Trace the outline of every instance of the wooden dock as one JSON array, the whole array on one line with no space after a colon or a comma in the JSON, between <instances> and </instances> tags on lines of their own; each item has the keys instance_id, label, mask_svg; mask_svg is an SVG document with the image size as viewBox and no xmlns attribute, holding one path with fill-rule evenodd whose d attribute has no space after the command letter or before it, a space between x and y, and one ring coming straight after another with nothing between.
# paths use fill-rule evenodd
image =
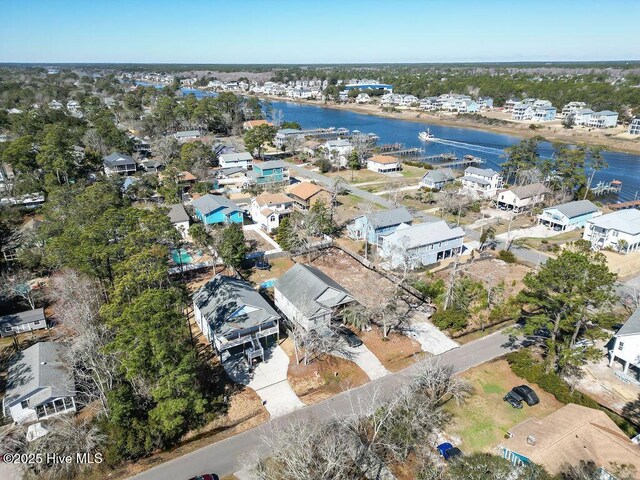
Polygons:
<instances>
[{"instance_id":1,"label":"wooden dock","mask_svg":"<svg viewBox=\"0 0 640 480\"><path fill-rule=\"evenodd\" d=\"M594 187L590 189L590 193L595 196L600 196L610 194L619 193L622 188L622 181L614 180L608 183L604 182L600 182Z\"/></svg>"},{"instance_id":2,"label":"wooden dock","mask_svg":"<svg viewBox=\"0 0 640 480\"><path fill-rule=\"evenodd\" d=\"M457 157L455 154L445 153L445 154L430 156L421 158L420 161L422 161L439 168L452 167L463 167L475 165L480 165L486 163L484 159L470 155L466 155L461 158Z\"/></svg>"},{"instance_id":3,"label":"wooden dock","mask_svg":"<svg viewBox=\"0 0 640 480\"><path fill-rule=\"evenodd\" d=\"M640 208L640 200L633 200L635 201L630 201L618 203L610 204L606 205L606 207L612 210L618 210L634 208Z\"/></svg>"}]
</instances>

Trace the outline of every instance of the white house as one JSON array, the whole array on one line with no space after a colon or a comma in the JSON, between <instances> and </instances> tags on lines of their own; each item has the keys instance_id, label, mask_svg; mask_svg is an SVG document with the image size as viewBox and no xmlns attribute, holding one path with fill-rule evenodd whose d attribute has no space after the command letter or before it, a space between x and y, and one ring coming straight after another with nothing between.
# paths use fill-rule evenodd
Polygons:
<instances>
[{"instance_id":1,"label":"white house","mask_svg":"<svg viewBox=\"0 0 640 480\"><path fill-rule=\"evenodd\" d=\"M19 333L47 328L47 324L43 308L38 308L0 317L0 336L4 337L18 334Z\"/></svg>"},{"instance_id":2,"label":"white house","mask_svg":"<svg viewBox=\"0 0 640 480\"><path fill-rule=\"evenodd\" d=\"M561 114L564 116L575 114L577 110L585 109L586 107L586 103L584 102L572 101L565 105L562 109Z\"/></svg>"},{"instance_id":3,"label":"white house","mask_svg":"<svg viewBox=\"0 0 640 480\"><path fill-rule=\"evenodd\" d=\"M183 239L187 238L189 230L190 219L183 205L181 204L172 204L167 206L169 209L168 215L172 224L180 234Z\"/></svg>"},{"instance_id":4,"label":"white house","mask_svg":"<svg viewBox=\"0 0 640 480\"><path fill-rule=\"evenodd\" d=\"M629 126L628 133L632 135L640 135L640 117L635 117L632 121Z\"/></svg>"},{"instance_id":5,"label":"white house","mask_svg":"<svg viewBox=\"0 0 640 480\"><path fill-rule=\"evenodd\" d=\"M512 106L510 110L511 112L511 118L514 120L528 120L532 118L534 110L532 104L520 102Z\"/></svg>"},{"instance_id":6,"label":"white house","mask_svg":"<svg viewBox=\"0 0 640 480\"><path fill-rule=\"evenodd\" d=\"M475 167L467 167L464 172L464 176L460 178L464 190L474 195L486 198L490 198L495 196L497 192L502 186L502 179L499 173L491 169L483 169Z\"/></svg>"},{"instance_id":7,"label":"white house","mask_svg":"<svg viewBox=\"0 0 640 480\"><path fill-rule=\"evenodd\" d=\"M334 140L330 140L326 142L321 147L329 153L329 157L333 162L342 167L347 167L348 156L352 152L354 148L350 141L346 139L338 139Z\"/></svg>"},{"instance_id":8,"label":"white house","mask_svg":"<svg viewBox=\"0 0 640 480\"><path fill-rule=\"evenodd\" d=\"M293 199L284 194L280 193L269 194L265 193L252 198L251 203L251 215L253 220L269 233L278 228L281 220L292 212L295 202Z\"/></svg>"},{"instance_id":9,"label":"white house","mask_svg":"<svg viewBox=\"0 0 640 480\"><path fill-rule=\"evenodd\" d=\"M598 207L588 200L581 200L579 201L574 201L544 209L538 217L538 223L544 225L557 231L569 231L584 227L589 219L603 214Z\"/></svg>"},{"instance_id":10,"label":"white house","mask_svg":"<svg viewBox=\"0 0 640 480\"><path fill-rule=\"evenodd\" d=\"M223 153L218 156L220 168L225 168L238 167L243 169L248 170L252 169L253 165L253 159L252 155L248 152L242 152L240 153Z\"/></svg>"},{"instance_id":11,"label":"white house","mask_svg":"<svg viewBox=\"0 0 640 480\"><path fill-rule=\"evenodd\" d=\"M420 184L421 186L436 190L440 190L446 185L455 181L456 177L454 172L449 168L441 168L439 169L431 170L426 173L422 178Z\"/></svg>"},{"instance_id":12,"label":"white house","mask_svg":"<svg viewBox=\"0 0 640 480\"><path fill-rule=\"evenodd\" d=\"M276 306L292 324L300 327L307 331L315 330L320 333L328 329L332 317L338 309L349 304L355 303L355 299L346 289L315 267L297 263L278 279L274 285L274 301Z\"/></svg>"},{"instance_id":13,"label":"white house","mask_svg":"<svg viewBox=\"0 0 640 480\"><path fill-rule=\"evenodd\" d=\"M387 265L393 268L403 267L414 268L432 264L459 253L462 249L464 237L464 231L461 227L450 228L445 221L438 221L408 226L404 224L400 226L391 233L380 237L381 242L378 251L382 258L386 259Z\"/></svg>"},{"instance_id":14,"label":"white house","mask_svg":"<svg viewBox=\"0 0 640 480\"><path fill-rule=\"evenodd\" d=\"M618 113L611 111L605 110L601 111L592 113L589 119L588 124L589 127L598 128L612 128L617 125L618 117Z\"/></svg>"},{"instance_id":15,"label":"white house","mask_svg":"<svg viewBox=\"0 0 640 480\"><path fill-rule=\"evenodd\" d=\"M33 422L76 411L75 399L76 395L75 381L72 371L63 360L63 356L66 349L65 344L52 342L40 342L16 354L12 359L8 370L6 391L3 401L3 412L16 423Z\"/></svg>"},{"instance_id":16,"label":"white house","mask_svg":"<svg viewBox=\"0 0 640 480\"><path fill-rule=\"evenodd\" d=\"M594 250L599 250L605 248L612 248L622 253L628 253L640 249L640 210L633 209L624 209L588 220L583 235L583 239L590 242Z\"/></svg>"},{"instance_id":17,"label":"white house","mask_svg":"<svg viewBox=\"0 0 640 480\"><path fill-rule=\"evenodd\" d=\"M511 188L498 193L496 201L498 208L506 210L511 210L517 213L522 211L527 210L544 201L546 195L550 191L541 183L534 183L528 185L511 187Z\"/></svg>"},{"instance_id":18,"label":"white house","mask_svg":"<svg viewBox=\"0 0 640 480\"><path fill-rule=\"evenodd\" d=\"M401 169L401 163L399 159L395 157L388 155L376 155L367 159L367 168L375 172L382 173L388 173L402 170Z\"/></svg>"},{"instance_id":19,"label":"white house","mask_svg":"<svg viewBox=\"0 0 640 480\"><path fill-rule=\"evenodd\" d=\"M581 126L588 125L588 124L594 111L588 108L577 108L569 115L573 115L573 120L576 125Z\"/></svg>"},{"instance_id":20,"label":"white house","mask_svg":"<svg viewBox=\"0 0 640 480\"><path fill-rule=\"evenodd\" d=\"M355 100L356 103L361 104L370 103L371 101L371 97L366 93L359 93Z\"/></svg>"},{"instance_id":21,"label":"white house","mask_svg":"<svg viewBox=\"0 0 640 480\"><path fill-rule=\"evenodd\" d=\"M612 367L616 359L622 361L623 367L623 372L627 373L630 365L640 369L640 308L638 308L627 320L621 328L615 334L612 341L612 347L609 351L609 366Z\"/></svg>"},{"instance_id":22,"label":"white house","mask_svg":"<svg viewBox=\"0 0 640 480\"><path fill-rule=\"evenodd\" d=\"M191 130L187 131L179 131L174 134L174 138L179 141L182 142L199 138L201 137L201 132L198 130Z\"/></svg>"}]
</instances>

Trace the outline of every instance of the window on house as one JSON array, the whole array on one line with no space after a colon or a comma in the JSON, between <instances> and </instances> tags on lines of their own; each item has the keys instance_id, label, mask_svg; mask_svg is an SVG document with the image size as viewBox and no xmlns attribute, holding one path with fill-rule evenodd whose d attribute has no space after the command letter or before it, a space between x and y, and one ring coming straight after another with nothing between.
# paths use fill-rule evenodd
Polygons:
<instances>
[{"instance_id":1,"label":"window on house","mask_svg":"<svg viewBox=\"0 0 640 480\"><path fill-rule=\"evenodd\" d=\"M29 404L28 406L28 402L26 399L25 401L21 401L21 407L24 409L28 408Z\"/></svg>"},{"instance_id":2,"label":"window on house","mask_svg":"<svg viewBox=\"0 0 640 480\"><path fill-rule=\"evenodd\" d=\"M623 350L624 344L624 342L619 342L618 346L618 350Z\"/></svg>"},{"instance_id":3,"label":"window on house","mask_svg":"<svg viewBox=\"0 0 640 480\"><path fill-rule=\"evenodd\" d=\"M40 324L40 320L36 321L34 321L33 324L35 325L39 325Z\"/></svg>"}]
</instances>

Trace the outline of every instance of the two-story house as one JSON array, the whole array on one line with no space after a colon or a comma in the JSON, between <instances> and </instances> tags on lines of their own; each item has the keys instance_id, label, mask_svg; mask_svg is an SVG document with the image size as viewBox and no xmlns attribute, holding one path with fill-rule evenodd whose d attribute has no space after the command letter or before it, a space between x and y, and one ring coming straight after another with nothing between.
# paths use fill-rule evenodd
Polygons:
<instances>
[{"instance_id":1,"label":"two-story house","mask_svg":"<svg viewBox=\"0 0 640 480\"><path fill-rule=\"evenodd\" d=\"M455 181L456 177L454 172L449 168L439 168L441 169L429 170L422 178L420 184L421 186L429 188L433 190L440 190L446 185Z\"/></svg>"},{"instance_id":2,"label":"two-story house","mask_svg":"<svg viewBox=\"0 0 640 480\"><path fill-rule=\"evenodd\" d=\"M541 183L534 183L529 185L519 186L515 186L503 191L500 191L497 196L496 203L499 209L510 210L517 213L530 209L544 201L545 197L549 192L545 185Z\"/></svg>"},{"instance_id":3,"label":"two-story house","mask_svg":"<svg viewBox=\"0 0 640 480\"><path fill-rule=\"evenodd\" d=\"M247 176L248 182L260 186L289 185L290 181L289 168L288 164L279 160L270 161L255 163L252 171L247 172Z\"/></svg>"},{"instance_id":4,"label":"two-story house","mask_svg":"<svg viewBox=\"0 0 640 480\"><path fill-rule=\"evenodd\" d=\"M254 161L252 155L248 152L242 152L238 153L222 153L218 155L218 159L220 168L226 168L237 167L242 168L245 170L250 170L253 166Z\"/></svg>"},{"instance_id":5,"label":"two-story house","mask_svg":"<svg viewBox=\"0 0 640 480\"><path fill-rule=\"evenodd\" d=\"M628 253L640 249L640 210L632 208L617 211L588 220L583 235L583 239L590 242L594 250L599 250L605 248L612 248L622 253Z\"/></svg>"},{"instance_id":6,"label":"two-story house","mask_svg":"<svg viewBox=\"0 0 640 480\"><path fill-rule=\"evenodd\" d=\"M269 194L264 193L251 199L251 216L253 220L269 233L278 228L282 219L291 214L295 201L287 195L281 193Z\"/></svg>"},{"instance_id":7,"label":"two-story house","mask_svg":"<svg viewBox=\"0 0 640 480\"><path fill-rule=\"evenodd\" d=\"M205 225L233 223L242 223L244 219L244 214L241 208L232 201L223 196L207 194L192 201L196 217L200 219Z\"/></svg>"},{"instance_id":8,"label":"two-story house","mask_svg":"<svg viewBox=\"0 0 640 480\"><path fill-rule=\"evenodd\" d=\"M587 221L594 217L602 215L602 212L593 203L588 200L578 200L551 207L545 208L542 213L538 216L538 223L558 231L569 231L585 227Z\"/></svg>"},{"instance_id":9,"label":"two-story house","mask_svg":"<svg viewBox=\"0 0 640 480\"><path fill-rule=\"evenodd\" d=\"M297 263L278 279L274 285L274 301L276 306L293 326L298 326L307 331L314 330L320 333L328 333L331 319L337 310L347 305L355 303L355 299L346 289L315 267Z\"/></svg>"},{"instance_id":10,"label":"two-story house","mask_svg":"<svg viewBox=\"0 0 640 480\"><path fill-rule=\"evenodd\" d=\"M611 368L617 359L622 362L623 369L623 373L627 373L630 365L640 370L640 308L638 308L615 334L609 344L611 348L608 353L609 355L609 365Z\"/></svg>"},{"instance_id":11,"label":"two-story house","mask_svg":"<svg viewBox=\"0 0 640 480\"><path fill-rule=\"evenodd\" d=\"M401 170L401 161L397 158L393 156L387 155L376 155L367 159L367 167L368 169L378 173L387 173L399 171Z\"/></svg>"},{"instance_id":12,"label":"two-story house","mask_svg":"<svg viewBox=\"0 0 640 480\"><path fill-rule=\"evenodd\" d=\"M502 186L502 179L499 173L491 169L483 169L475 167L467 167L464 172L464 176L459 179L462 184L463 189L476 197L491 198L495 196L497 192Z\"/></svg>"},{"instance_id":13,"label":"two-story house","mask_svg":"<svg viewBox=\"0 0 640 480\"><path fill-rule=\"evenodd\" d=\"M3 413L17 423L31 422L45 419L67 413L72 413L76 411L76 394L75 381L72 370L68 366L63 357L66 347L63 343L47 342L40 342L15 354L10 363L7 376L6 391L3 401Z\"/></svg>"},{"instance_id":14,"label":"two-story house","mask_svg":"<svg viewBox=\"0 0 640 480\"><path fill-rule=\"evenodd\" d=\"M171 204L166 207L169 208L168 215L172 224L180 234L183 239L187 238L189 232L190 218L182 204Z\"/></svg>"},{"instance_id":15,"label":"two-story house","mask_svg":"<svg viewBox=\"0 0 640 480\"><path fill-rule=\"evenodd\" d=\"M450 228L445 221L440 220L435 222L425 223L409 226L401 225L393 233L380 237L381 242L378 251L381 257L385 259L391 268L416 268L432 264L461 252L464 239L464 231L461 227Z\"/></svg>"},{"instance_id":16,"label":"two-story house","mask_svg":"<svg viewBox=\"0 0 640 480\"><path fill-rule=\"evenodd\" d=\"M228 356L242 353L250 363L255 359L264 360L264 350L279 338L279 325L280 317L267 301L247 282L237 278L221 275L217 275L200 288L193 296L194 317L205 338L209 341L223 362Z\"/></svg>"},{"instance_id":17,"label":"two-story house","mask_svg":"<svg viewBox=\"0 0 640 480\"><path fill-rule=\"evenodd\" d=\"M135 173L137 169L137 165L134 159L128 155L115 152L103 158L103 165L104 171L107 176L110 176L118 174L123 175L129 175Z\"/></svg>"},{"instance_id":18,"label":"two-story house","mask_svg":"<svg viewBox=\"0 0 640 480\"><path fill-rule=\"evenodd\" d=\"M349 237L355 240L365 240L370 244L378 245L381 236L389 234L396 230L400 225L411 225L413 221L413 217L405 207L400 207L384 211L371 213L357 217L347 225L347 233Z\"/></svg>"},{"instance_id":19,"label":"two-story house","mask_svg":"<svg viewBox=\"0 0 640 480\"><path fill-rule=\"evenodd\" d=\"M330 192L320 186L313 183L305 182L300 182L287 189L287 195L294 199L296 209L304 211L307 210L317 202L323 202L327 207L331 205L332 201L332 196Z\"/></svg>"}]
</instances>

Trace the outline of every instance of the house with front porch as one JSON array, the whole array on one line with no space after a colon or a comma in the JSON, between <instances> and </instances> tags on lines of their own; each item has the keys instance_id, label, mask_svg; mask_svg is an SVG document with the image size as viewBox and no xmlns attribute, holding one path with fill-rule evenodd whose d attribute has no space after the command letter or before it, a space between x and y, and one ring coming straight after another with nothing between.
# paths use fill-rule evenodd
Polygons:
<instances>
[{"instance_id":1,"label":"house with front porch","mask_svg":"<svg viewBox=\"0 0 640 480\"><path fill-rule=\"evenodd\" d=\"M442 189L446 185L455 182L456 176L452 169L448 168L438 168L440 169L430 170L422 177L420 184L422 186L434 190L438 190Z\"/></svg>"},{"instance_id":2,"label":"house with front porch","mask_svg":"<svg viewBox=\"0 0 640 480\"><path fill-rule=\"evenodd\" d=\"M401 225L411 225L413 222L413 217L405 207L399 207L394 209L378 212L373 212L357 217L347 225L347 233L349 237L355 240L365 240L372 245L378 245L381 235L387 235L393 232Z\"/></svg>"},{"instance_id":3,"label":"house with front porch","mask_svg":"<svg viewBox=\"0 0 640 480\"><path fill-rule=\"evenodd\" d=\"M251 203L251 218L264 230L269 234L278 228L282 219L288 216L292 213L295 201L287 195L280 193L271 194L265 193L252 198Z\"/></svg>"},{"instance_id":4,"label":"house with front porch","mask_svg":"<svg viewBox=\"0 0 640 480\"><path fill-rule=\"evenodd\" d=\"M249 183L259 186L264 186L289 185L290 181L289 167L287 163L279 160L270 161L255 163L252 170L247 173L247 178Z\"/></svg>"},{"instance_id":5,"label":"house with front porch","mask_svg":"<svg viewBox=\"0 0 640 480\"><path fill-rule=\"evenodd\" d=\"M329 331L330 323L337 310L356 302L354 297L343 287L317 268L307 265L297 263L279 278L274 285L274 301L276 306L291 324L307 331L315 330L320 333Z\"/></svg>"},{"instance_id":6,"label":"house with front porch","mask_svg":"<svg viewBox=\"0 0 640 480\"><path fill-rule=\"evenodd\" d=\"M629 367L632 366L636 368L640 375L640 308L638 308L615 334L609 345L612 348L608 351L609 361L609 367L612 367L617 360L622 363L623 373L628 373Z\"/></svg>"},{"instance_id":7,"label":"house with front porch","mask_svg":"<svg viewBox=\"0 0 640 480\"><path fill-rule=\"evenodd\" d=\"M234 202L224 196L207 194L192 201L196 217L202 221L206 225L236 223L243 223L244 218L244 214L241 208Z\"/></svg>"},{"instance_id":8,"label":"house with front porch","mask_svg":"<svg viewBox=\"0 0 640 480\"><path fill-rule=\"evenodd\" d=\"M465 233L461 227L450 228L445 221L440 220L434 222L411 225L401 225L392 233L381 237L378 252L386 261L388 266L392 268L418 268L422 266L430 265L461 252Z\"/></svg>"},{"instance_id":9,"label":"house with front porch","mask_svg":"<svg viewBox=\"0 0 640 480\"><path fill-rule=\"evenodd\" d=\"M53 342L40 342L15 354L10 363L7 375L6 392L3 401L3 412L5 417L9 417L16 423L34 422L65 414L73 414L76 410L76 395L75 380L72 371L64 360L64 353L67 348L64 344Z\"/></svg>"},{"instance_id":10,"label":"house with front porch","mask_svg":"<svg viewBox=\"0 0 640 480\"><path fill-rule=\"evenodd\" d=\"M316 184L308 182L300 182L290 187L287 191L288 196L294 199L296 209L303 211L307 210L312 207L315 203L320 202L324 203L326 206L330 206L332 202L332 195L330 192Z\"/></svg>"},{"instance_id":11,"label":"house with front porch","mask_svg":"<svg viewBox=\"0 0 640 480\"><path fill-rule=\"evenodd\" d=\"M246 281L231 276L217 275L200 288L193 296L194 316L196 322L205 337L223 362L231 355L242 354L250 363L256 360L264 360L264 350L279 339L279 326L280 316L262 296Z\"/></svg>"},{"instance_id":12,"label":"house with front porch","mask_svg":"<svg viewBox=\"0 0 640 480\"><path fill-rule=\"evenodd\" d=\"M546 186L541 183L532 183L532 184L520 186L515 186L503 191L499 192L496 200L496 204L499 209L510 210L516 213L530 209L544 201L546 195L550 193Z\"/></svg>"},{"instance_id":13,"label":"house with front porch","mask_svg":"<svg viewBox=\"0 0 640 480\"><path fill-rule=\"evenodd\" d=\"M127 175L134 174L137 169L137 165L134 159L128 155L115 152L103 158L103 165L104 171L107 176L118 175Z\"/></svg>"},{"instance_id":14,"label":"house with front porch","mask_svg":"<svg viewBox=\"0 0 640 480\"><path fill-rule=\"evenodd\" d=\"M578 200L551 207L545 208L542 213L538 216L538 223L558 231L569 231L585 227L587 221L602 214L598 207L588 200Z\"/></svg>"},{"instance_id":15,"label":"house with front porch","mask_svg":"<svg viewBox=\"0 0 640 480\"><path fill-rule=\"evenodd\" d=\"M606 110L602 111L594 112L590 115L587 125L593 128L612 128L617 126L618 117L618 113L611 111Z\"/></svg>"},{"instance_id":16,"label":"house with front porch","mask_svg":"<svg viewBox=\"0 0 640 480\"><path fill-rule=\"evenodd\" d=\"M605 248L611 248L621 253L629 253L640 249L640 210L632 208L620 210L588 220L583 235L583 239L590 242L594 250L599 250Z\"/></svg>"},{"instance_id":17,"label":"house with front porch","mask_svg":"<svg viewBox=\"0 0 640 480\"><path fill-rule=\"evenodd\" d=\"M253 166L254 161L251 153L247 152L242 152L238 153L222 153L218 155L218 159L220 168L226 168L237 167L241 168L245 170L250 170Z\"/></svg>"},{"instance_id":18,"label":"house with front porch","mask_svg":"<svg viewBox=\"0 0 640 480\"><path fill-rule=\"evenodd\" d=\"M367 167L368 169L378 173L389 173L399 171L401 170L401 161L397 158L393 156L387 155L376 155L367 159Z\"/></svg>"},{"instance_id":19,"label":"house with front porch","mask_svg":"<svg viewBox=\"0 0 640 480\"><path fill-rule=\"evenodd\" d=\"M464 176L459 179L462 185L462 189L476 197L491 198L495 196L497 192L502 186L502 178L499 173L491 169L483 169L475 167L467 167L464 172Z\"/></svg>"}]
</instances>

